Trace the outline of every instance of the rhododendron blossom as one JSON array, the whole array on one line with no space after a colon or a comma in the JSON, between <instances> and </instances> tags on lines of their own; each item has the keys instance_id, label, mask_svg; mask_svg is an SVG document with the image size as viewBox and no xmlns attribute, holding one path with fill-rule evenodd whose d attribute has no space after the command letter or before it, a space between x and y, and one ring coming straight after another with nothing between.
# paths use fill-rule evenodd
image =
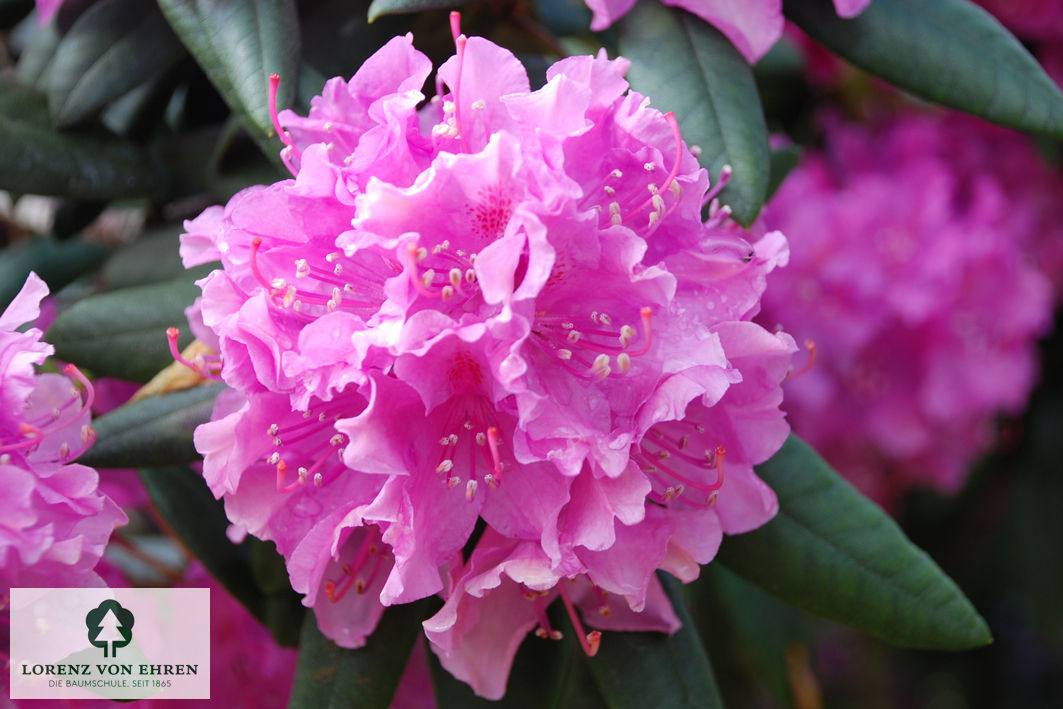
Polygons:
<instances>
[{"instance_id":1,"label":"rhododendron blossom","mask_svg":"<svg viewBox=\"0 0 1063 709\"><path fill-rule=\"evenodd\" d=\"M688 581L713 557L722 535L755 529L776 513L776 498L752 470L779 447L789 431L778 405L794 342L753 324L766 274L788 257L783 235L771 232L751 246L714 200L727 177L713 185L682 141L675 117L655 110L623 80L627 60L585 56L566 59L549 68L546 86L533 91L520 61L489 41L460 34L454 17L455 55L437 70L435 96L426 102L421 90L433 67L406 36L390 40L349 80L331 79L305 117L281 111L277 126L294 179L246 190L187 224L181 251L188 266L219 259L223 265L200 282L203 293L190 315L198 336L220 354L189 364L228 383L211 421L195 432L207 480L237 529L274 541L287 560L293 586L315 610L321 630L344 647L362 645L386 606L441 593L449 601L425 626L442 661L484 696L500 696L518 641L542 615L536 609L559 594L580 628L576 607L608 594L627 607L597 627L675 629L674 617L664 618L655 572L663 568ZM506 628L476 624L477 614L503 613L518 596L526 604ZM490 676L469 669L468 648L497 647ZM595 644L578 630L589 653Z\"/></svg>"},{"instance_id":2,"label":"rhododendron blossom","mask_svg":"<svg viewBox=\"0 0 1063 709\"><path fill-rule=\"evenodd\" d=\"M888 506L913 483L954 492L960 485L970 462L992 442L996 413L1021 411L1037 374L1036 339L1050 327L1054 299L1051 281L1060 275L1059 179L1049 171L1023 136L963 117L912 115L896 119L876 129L835 122L828 127L826 152L808 153L771 203L766 220L786 230L793 243L792 264L774 279L765 296L762 323L780 323L800 339L812 338L818 356L807 372L788 381L786 406L796 431L872 498Z\"/></svg>"},{"instance_id":3,"label":"rhododendron blossom","mask_svg":"<svg viewBox=\"0 0 1063 709\"><path fill-rule=\"evenodd\" d=\"M114 528L126 522L125 516L110 499L99 491L97 471L72 462L95 440L95 431L89 426L93 391L91 384L73 365L67 365L63 374L38 374L35 370L54 350L41 340L42 332L35 327L20 333L15 329L38 318L41 300L49 293L46 284L32 272L19 293L0 316L0 489L4 490L0 505L0 593L14 587L73 587L103 584L94 569Z\"/></svg>"},{"instance_id":4,"label":"rhododendron blossom","mask_svg":"<svg viewBox=\"0 0 1063 709\"><path fill-rule=\"evenodd\" d=\"M738 51L751 63L755 63L777 42L783 33L784 23L782 0L661 0L666 5L680 7L703 19L714 26L729 39ZM593 15L590 28L596 31L604 30L629 11L635 4L635 0L585 0ZM860 14L872 0L834 0L835 8L840 17L850 18Z\"/></svg>"}]
</instances>

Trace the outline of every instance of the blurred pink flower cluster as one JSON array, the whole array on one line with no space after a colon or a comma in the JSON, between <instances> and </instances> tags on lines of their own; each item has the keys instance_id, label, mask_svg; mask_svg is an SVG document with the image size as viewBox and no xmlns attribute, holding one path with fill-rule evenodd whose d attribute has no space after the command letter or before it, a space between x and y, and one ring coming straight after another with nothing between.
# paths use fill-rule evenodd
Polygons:
<instances>
[{"instance_id":1,"label":"blurred pink flower cluster","mask_svg":"<svg viewBox=\"0 0 1063 709\"><path fill-rule=\"evenodd\" d=\"M786 407L795 430L868 495L889 507L908 486L925 485L952 492L960 486L970 463L993 442L996 414L1021 412L1037 373L1037 339L1050 328L1054 299L1053 286L1061 274L1061 185L1024 136L965 117L942 114L908 114L872 127L833 121L827 127L825 149L808 153L771 202L766 219L787 233L793 246L790 266L774 278L764 298L763 324L780 323L799 340L813 339L817 358L808 370L786 383Z\"/></svg>"},{"instance_id":2,"label":"blurred pink flower cluster","mask_svg":"<svg viewBox=\"0 0 1063 709\"><path fill-rule=\"evenodd\" d=\"M68 365L64 374L39 373L35 370L54 350L41 340L42 331L34 327L21 332L16 329L39 318L41 300L49 293L46 284L32 272L20 292L0 316L0 490L0 576L0 592L5 594L10 587L69 587L101 585L102 581L94 571L113 529L127 521L123 512L99 490L96 470L72 462L96 439L90 423L93 387L75 367Z\"/></svg>"},{"instance_id":3,"label":"blurred pink flower cluster","mask_svg":"<svg viewBox=\"0 0 1063 709\"><path fill-rule=\"evenodd\" d=\"M597 628L675 631L678 624L654 574L661 568L690 581L714 555L724 533L741 533L765 523L776 512L775 496L752 471L779 448L789 429L779 409L782 379L795 349L791 338L752 324L767 275L788 253L781 233L766 234L752 247L715 202L705 223L701 210L718 192L682 141L674 117L655 110L623 80L627 61L588 56L566 59L549 68L546 86L531 92L525 69L511 53L481 38L461 36L452 18L457 54L438 68L435 97L426 103L420 89L433 69L408 36L392 39L349 80L330 79L306 118L282 111L278 127L294 179L246 190L187 224L181 250L187 267L220 259L190 317L198 336L221 355L192 365L213 371L232 387L220 397L212 421L195 432L207 480L237 529L277 542L295 588L315 610L321 630L343 647L362 646L387 606L441 593L447 603L424 627L443 665L485 697L501 697L516 648L530 629L553 636L545 606L560 595L587 653L594 653L599 634L584 632L579 615Z\"/></svg>"},{"instance_id":4,"label":"blurred pink flower cluster","mask_svg":"<svg viewBox=\"0 0 1063 709\"><path fill-rule=\"evenodd\" d=\"M747 61L755 64L782 36L784 25L782 0L662 0L665 5L679 7L701 18L714 26L730 40ZM593 13L590 29L597 31L605 30L634 7L636 0L585 0ZM870 4L871 0L832 0L840 17L849 18L857 16Z\"/></svg>"}]
</instances>

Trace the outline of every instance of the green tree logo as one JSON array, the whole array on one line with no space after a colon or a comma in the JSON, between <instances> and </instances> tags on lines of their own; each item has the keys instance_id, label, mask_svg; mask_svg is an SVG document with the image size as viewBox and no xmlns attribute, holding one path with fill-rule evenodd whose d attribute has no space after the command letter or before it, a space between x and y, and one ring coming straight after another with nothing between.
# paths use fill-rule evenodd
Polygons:
<instances>
[{"instance_id":1,"label":"green tree logo","mask_svg":"<svg viewBox=\"0 0 1063 709\"><path fill-rule=\"evenodd\" d=\"M124 647L131 642L134 623L134 617L132 612L126 609L116 600L110 599L104 601L86 615L85 622L88 629L88 639L92 646L103 648L105 657L115 657L117 648Z\"/></svg>"}]
</instances>

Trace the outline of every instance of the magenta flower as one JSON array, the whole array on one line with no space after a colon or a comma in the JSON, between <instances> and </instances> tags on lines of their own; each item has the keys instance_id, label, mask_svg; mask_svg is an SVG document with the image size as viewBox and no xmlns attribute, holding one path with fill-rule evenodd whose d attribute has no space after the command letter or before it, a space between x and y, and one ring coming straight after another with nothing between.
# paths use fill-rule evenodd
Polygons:
<instances>
[{"instance_id":1,"label":"magenta flower","mask_svg":"<svg viewBox=\"0 0 1063 709\"><path fill-rule=\"evenodd\" d=\"M782 35L784 22L781 0L661 0L667 5L683 8L714 26L729 39L743 56L751 63L758 61L775 43ZM635 0L585 0L593 15L590 28L595 31L604 30L629 11L635 4ZM872 0L834 0L835 8L841 17L850 18L860 14Z\"/></svg>"},{"instance_id":2,"label":"magenta flower","mask_svg":"<svg viewBox=\"0 0 1063 709\"><path fill-rule=\"evenodd\" d=\"M524 68L509 52L481 38L460 36L455 22L456 55L438 68L436 94L427 104L420 90L432 67L407 36L392 39L349 80L331 79L306 118L284 111L277 119L294 179L245 191L187 224L181 251L188 266L217 259L224 265L200 282L204 294L190 314L196 332L220 352L220 360L192 364L216 373L234 389L220 398L212 421L195 432L208 483L238 528L274 542L287 561L293 586L315 610L323 632L345 647L362 645L386 606L443 593L449 608L487 603L487 595L454 585L468 575L494 574L506 588L562 589L573 578L583 594L606 593L625 599L628 610L607 628L648 627L643 613L661 568L689 581L714 555L723 533L745 532L772 518L777 502L752 469L775 452L789 432L778 405L794 342L752 323L767 274L786 258L786 241L776 232L751 246L714 201L708 223L700 211L719 192L683 143L674 116L656 111L623 80L626 60L576 56L553 65L542 88L531 92ZM437 650L449 658L470 628L436 618ZM512 570L489 544L534 558L538 581ZM482 695L499 693L513 653L496 658L505 671L486 685L456 668ZM489 527L468 564L461 557L479 519ZM512 650L527 629L524 623L504 632Z\"/></svg>"},{"instance_id":3,"label":"magenta flower","mask_svg":"<svg viewBox=\"0 0 1063 709\"><path fill-rule=\"evenodd\" d=\"M761 322L780 323L800 338L814 340L817 356L809 371L787 383L786 405L795 429L870 496L887 505L912 484L930 485L946 492L958 489L969 463L993 441L994 415L1022 410L1037 373L1036 341L1050 326L1053 303L1051 280L1059 278L1059 180L1043 165L1024 136L957 116L903 115L877 130L835 122L828 129L826 153L809 153L770 205L767 221L784 228L794 244L790 266L771 282Z\"/></svg>"},{"instance_id":4,"label":"magenta flower","mask_svg":"<svg viewBox=\"0 0 1063 709\"><path fill-rule=\"evenodd\" d=\"M92 386L72 364L65 368L66 375L37 374L35 370L54 350L41 341L41 330L34 328L19 333L16 328L39 317L41 300L47 295L47 285L32 272L21 290L0 317L0 487L5 491L0 506L0 589L25 586L83 586L103 583L93 570L101 556L112 530L127 520L115 504L98 490L98 473L88 467L71 462L96 439L89 422L93 393ZM85 391L84 398L73 382L81 383Z\"/></svg>"}]
</instances>

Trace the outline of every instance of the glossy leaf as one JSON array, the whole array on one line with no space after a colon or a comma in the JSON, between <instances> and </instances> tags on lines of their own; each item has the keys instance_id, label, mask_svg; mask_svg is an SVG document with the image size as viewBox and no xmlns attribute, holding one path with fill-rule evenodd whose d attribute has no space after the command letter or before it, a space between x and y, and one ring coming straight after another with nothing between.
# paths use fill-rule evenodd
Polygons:
<instances>
[{"instance_id":1,"label":"glossy leaf","mask_svg":"<svg viewBox=\"0 0 1063 709\"><path fill-rule=\"evenodd\" d=\"M209 421L215 399L223 386L219 384L192 388L157 396L150 396L124 405L93 421L93 425L97 432L97 442L80 457L79 462L94 467L123 468L186 463L199 459L193 443L193 433L197 425Z\"/></svg>"},{"instance_id":2,"label":"glossy leaf","mask_svg":"<svg viewBox=\"0 0 1063 709\"><path fill-rule=\"evenodd\" d=\"M19 291L30 271L34 271L48 284L50 291L54 293L83 274L92 270L107 257L108 251L100 246L78 241L57 242L51 239L34 237L22 240L0 251L0 313Z\"/></svg>"},{"instance_id":3,"label":"glossy leaf","mask_svg":"<svg viewBox=\"0 0 1063 709\"><path fill-rule=\"evenodd\" d=\"M158 0L159 5L170 24L231 108L240 118L267 155L275 156L282 146L275 138L268 106L268 81L272 72L282 77L278 95L278 110L291 105L298 77L300 46L299 24L294 0L248 0L244 2L225 0Z\"/></svg>"},{"instance_id":4,"label":"glossy leaf","mask_svg":"<svg viewBox=\"0 0 1063 709\"><path fill-rule=\"evenodd\" d=\"M188 467L167 466L139 469L139 475L157 510L189 550L226 589L273 632L275 640L284 645L293 646L297 638L290 632L293 616L299 624L302 610L298 597L288 586L282 589L263 588L260 582L262 574L255 571L265 563L260 557L273 555L275 565L280 558L271 544L249 537L239 544L232 543L226 533L229 523L221 502L214 499L201 475ZM282 617L278 606L287 608L287 617Z\"/></svg>"},{"instance_id":5,"label":"glossy leaf","mask_svg":"<svg viewBox=\"0 0 1063 709\"><path fill-rule=\"evenodd\" d=\"M647 707L668 707L672 709L709 709L722 706L713 671L682 594L681 584L670 576L661 572L660 578L683 627L673 635L649 632L613 632L603 635L598 655L587 660L609 709L643 709Z\"/></svg>"},{"instance_id":6,"label":"glossy leaf","mask_svg":"<svg viewBox=\"0 0 1063 709\"><path fill-rule=\"evenodd\" d=\"M793 605L865 631L895 645L960 651L992 642L988 627L959 589L928 556L909 541L894 521L834 472L808 445L792 435L780 451L756 470L762 479L776 491L781 509L775 519L758 530L726 539L717 558L740 576Z\"/></svg>"},{"instance_id":7,"label":"glossy leaf","mask_svg":"<svg viewBox=\"0 0 1063 709\"><path fill-rule=\"evenodd\" d=\"M839 19L830 0L787 0L784 7L787 17L828 48L862 68L920 97L1022 130L1041 132L1059 137L1063 136L1063 95L1021 43L986 12L969 0L875 0L860 16L849 20Z\"/></svg>"},{"instance_id":8,"label":"glossy leaf","mask_svg":"<svg viewBox=\"0 0 1063 709\"><path fill-rule=\"evenodd\" d=\"M471 0L372 0L368 12L368 21L373 22L376 18L386 15L415 13L430 10L456 8L468 3Z\"/></svg>"},{"instance_id":9,"label":"glossy leaf","mask_svg":"<svg viewBox=\"0 0 1063 709\"><path fill-rule=\"evenodd\" d=\"M184 311L199 293L190 276L179 279L158 284L133 287L84 298L59 315L48 330L47 340L54 345L58 357L88 369L97 375L105 375L144 383L173 361L167 342L166 329L171 326L180 328L182 333L178 346L182 348L191 342Z\"/></svg>"},{"instance_id":10,"label":"glossy leaf","mask_svg":"<svg viewBox=\"0 0 1063 709\"><path fill-rule=\"evenodd\" d=\"M320 632L313 612L306 614L299 645L300 649L295 680L288 709L346 709L351 706L360 709L388 709L414 644L421 633L421 623L439 603L433 598L417 602L389 607L364 648L352 649L340 648Z\"/></svg>"},{"instance_id":11,"label":"glossy leaf","mask_svg":"<svg viewBox=\"0 0 1063 709\"><path fill-rule=\"evenodd\" d=\"M0 188L13 192L63 196L91 200L153 196L160 192L165 183L161 167L134 145L97 130L61 132L52 127L45 96L29 89L0 80Z\"/></svg>"},{"instance_id":12,"label":"glossy leaf","mask_svg":"<svg viewBox=\"0 0 1063 709\"><path fill-rule=\"evenodd\" d=\"M755 219L766 197L770 169L768 135L762 108L751 68L728 40L716 29L683 11L665 7L656 0L642 0L619 23L620 53L633 62L627 76L634 89L650 97L655 108L676 114L686 145L701 147L699 159L714 181L724 164L730 164L734 172L720 199L731 206L735 220L748 226Z\"/></svg>"},{"instance_id":13,"label":"glossy leaf","mask_svg":"<svg viewBox=\"0 0 1063 709\"><path fill-rule=\"evenodd\" d=\"M155 4L141 0L98 0L81 15L59 43L50 73L49 104L54 122L61 127L75 123L102 106L170 68L185 55L184 49Z\"/></svg>"}]
</instances>

